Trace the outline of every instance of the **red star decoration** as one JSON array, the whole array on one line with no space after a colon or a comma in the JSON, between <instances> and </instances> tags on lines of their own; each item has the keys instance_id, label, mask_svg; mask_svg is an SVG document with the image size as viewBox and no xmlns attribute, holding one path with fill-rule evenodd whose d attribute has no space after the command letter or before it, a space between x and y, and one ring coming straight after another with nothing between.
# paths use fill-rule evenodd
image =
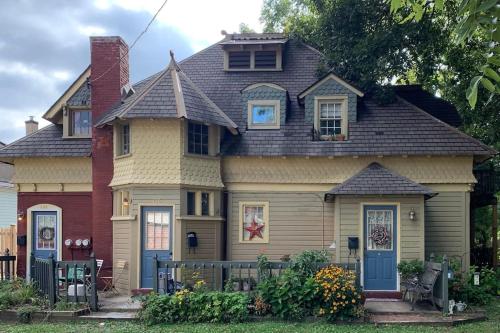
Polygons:
<instances>
[{"instance_id":1,"label":"red star decoration","mask_svg":"<svg viewBox=\"0 0 500 333\"><path fill-rule=\"evenodd\" d=\"M256 223L255 218L252 221L251 226L243 228L250 233L249 240L251 240L256 236L261 237L259 238L263 239L262 232L263 227L264 229L264 225L260 225Z\"/></svg>"}]
</instances>

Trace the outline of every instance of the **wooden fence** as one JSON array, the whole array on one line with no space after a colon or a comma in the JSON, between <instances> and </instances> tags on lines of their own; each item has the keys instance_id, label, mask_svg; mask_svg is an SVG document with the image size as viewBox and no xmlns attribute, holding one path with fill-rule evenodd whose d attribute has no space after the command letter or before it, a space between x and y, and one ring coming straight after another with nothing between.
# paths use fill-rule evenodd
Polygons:
<instances>
[{"instance_id":1,"label":"wooden fence","mask_svg":"<svg viewBox=\"0 0 500 333\"><path fill-rule=\"evenodd\" d=\"M15 277L17 268L15 262L17 254L17 229L16 225L12 225L8 227L0 228L0 256L4 256L6 259L2 260L2 266L0 270L1 279Z\"/></svg>"},{"instance_id":2,"label":"wooden fence","mask_svg":"<svg viewBox=\"0 0 500 333\"><path fill-rule=\"evenodd\" d=\"M57 302L62 300L67 302L82 303L88 303L92 311L98 311L97 278L97 263L93 252L89 260L71 261L56 261L51 253L48 259L35 258L33 252L31 255L31 277L32 281L43 295L47 296L51 307Z\"/></svg>"},{"instance_id":3,"label":"wooden fence","mask_svg":"<svg viewBox=\"0 0 500 333\"><path fill-rule=\"evenodd\" d=\"M196 279L189 278L194 274L199 276L206 282L209 289L216 290L223 290L227 283L232 283L230 289L250 292L260 280L261 274L280 275L282 271L290 266L290 262L268 262L266 271L259 271L257 261L164 261L160 260L155 256L153 259L153 290L158 293L172 293L181 286L186 286L194 283ZM331 265L343 267L356 272L356 285L360 286L360 264L359 259L354 263L347 264L329 263L319 263L316 265L317 269Z\"/></svg>"}]
</instances>

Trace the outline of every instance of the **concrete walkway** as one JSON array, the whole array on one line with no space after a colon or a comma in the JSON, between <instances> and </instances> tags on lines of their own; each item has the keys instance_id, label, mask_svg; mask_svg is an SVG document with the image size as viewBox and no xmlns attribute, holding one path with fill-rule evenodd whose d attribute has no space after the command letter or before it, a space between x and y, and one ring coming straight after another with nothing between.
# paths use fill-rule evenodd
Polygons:
<instances>
[{"instance_id":1,"label":"concrete walkway","mask_svg":"<svg viewBox=\"0 0 500 333\"><path fill-rule=\"evenodd\" d=\"M440 314L441 312L436 309L428 302L417 302L413 311L411 308L411 302L402 301L401 299L373 299L367 298L365 304L365 308L369 313L384 314L399 314L403 313L420 314Z\"/></svg>"},{"instance_id":2,"label":"concrete walkway","mask_svg":"<svg viewBox=\"0 0 500 333\"><path fill-rule=\"evenodd\" d=\"M108 297L105 295L99 295L99 303L100 311L92 313L88 315L79 317L82 319L89 320L135 320L138 312L141 307L140 301L132 299L130 296L119 295L115 295Z\"/></svg>"}]
</instances>

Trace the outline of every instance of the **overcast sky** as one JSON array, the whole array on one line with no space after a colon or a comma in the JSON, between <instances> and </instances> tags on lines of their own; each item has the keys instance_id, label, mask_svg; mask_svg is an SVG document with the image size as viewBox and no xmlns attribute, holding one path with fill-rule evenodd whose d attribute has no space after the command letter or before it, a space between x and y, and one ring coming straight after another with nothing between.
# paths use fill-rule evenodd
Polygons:
<instances>
[{"instance_id":1,"label":"overcast sky","mask_svg":"<svg viewBox=\"0 0 500 333\"><path fill-rule=\"evenodd\" d=\"M143 29L164 0L2 0L0 14L0 141L10 143L24 135L24 122L31 114L44 126L49 124L40 118L43 114L89 64L89 35L120 35L130 44ZM169 62L168 50L173 49L178 61L222 39L220 32L224 29L230 32L238 31L240 22L244 22L257 31L261 31L259 17L262 0L169 0L155 22L130 53L131 82L136 82L164 68Z\"/></svg>"}]
</instances>

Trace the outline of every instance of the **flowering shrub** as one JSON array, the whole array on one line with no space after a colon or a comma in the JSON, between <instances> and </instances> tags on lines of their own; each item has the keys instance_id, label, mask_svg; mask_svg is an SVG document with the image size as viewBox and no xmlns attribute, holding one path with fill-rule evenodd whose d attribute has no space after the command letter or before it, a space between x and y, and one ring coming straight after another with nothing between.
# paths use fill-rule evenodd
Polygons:
<instances>
[{"instance_id":1,"label":"flowering shrub","mask_svg":"<svg viewBox=\"0 0 500 333\"><path fill-rule=\"evenodd\" d=\"M320 299L319 304L318 316L323 316L330 320L341 319L348 319L360 317L363 313L363 308L361 302L361 291L356 285L355 273L336 266L328 266L317 272L314 279L318 286L317 290Z\"/></svg>"},{"instance_id":2,"label":"flowering shrub","mask_svg":"<svg viewBox=\"0 0 500 333\"><path fill-rule=\"evenodd\" d=\"M147 297L139 314L140 320L149 325L164 323L194 322L199 323L203 322L208 323L242 322L246 320L248 316L248 308L249 299L246 294L242 293L212 292L200 291L191 291L184 289L172 295L161 295L153 294Z\"/></svg>"}]
</instances>

